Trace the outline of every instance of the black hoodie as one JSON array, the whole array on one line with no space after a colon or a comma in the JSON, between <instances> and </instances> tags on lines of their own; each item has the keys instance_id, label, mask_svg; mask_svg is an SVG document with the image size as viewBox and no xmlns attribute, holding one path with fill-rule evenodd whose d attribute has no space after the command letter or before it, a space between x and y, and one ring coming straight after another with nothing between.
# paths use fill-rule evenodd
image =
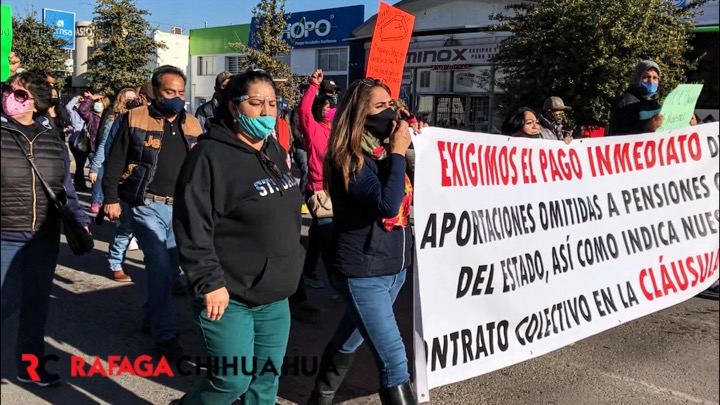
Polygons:
<instances>
[{"instance_id":1,"label":"black hoodie","mask_svg":"<svg viewBox=\"0 0 720 405\"><path fill-rule=\"evenodd\" d=\"M302 269L304 253L300 240L301 224L300 206L302 202L297 183L285 164L285 153L271 136L266 140L261 153L239 139L223 124L213 123L208 132L190 152L183 164L176 186L173 225L180 258L180 266L187 275L195 294L199 296L225 286L232 299L251 305L267 304L281 300L295 292Z\"/></svg>"}]
</instances>

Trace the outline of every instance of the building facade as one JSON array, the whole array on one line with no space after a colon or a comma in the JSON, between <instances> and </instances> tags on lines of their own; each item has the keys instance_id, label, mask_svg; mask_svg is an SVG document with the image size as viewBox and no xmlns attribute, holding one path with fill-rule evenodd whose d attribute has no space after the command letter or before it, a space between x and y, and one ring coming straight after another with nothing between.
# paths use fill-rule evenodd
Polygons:
<instances>
[{"instance_id":1,"label":"building facade","mask_svg":"<svg viewBox=\"0 0 720 405\"><path fill-rule=\"evenodd\" d=\"M186 100L190 103L190 111L194 112L201 105L212 98L214 92L215 76L222 71L229 71L233 73L240 73L244 54L239 53L231 44L238 43L247 44L251 24L236 25L195 29L191 29L189 37L189 54L188 85Z\"/></svg>"},{"instance_id":2,"label":"building facade","mask_svg":"<svg viewBox=\"0 0 720 405\"><path fill-rule=\"evenodd\" d=\"M415 16L415 23L404 69L401 96L420 119L434 126L480 132L499 133L503 119L496 107L496 96L503 91L496 83L502 78L502 70L491 64L490 59L497 53L501 42L512 34L508 32L493 31L489 28L498 22L489 19L490 14L507 13L504 7L518 0L475 0L404 0L393 5ZM696 57L704 53L704 58L697 70L688 74L688 82L705 84L696 108L702 119L711 114L716 120L720 118L718 114L719 93L718 76L718 0L711 0L702 6L704 12L695 19L697 27L693 44L697 51ZM365 54L363 65L367 61L376 19L375 15L353 32L352 42L363 43ZM694 0L679 0L674 3L693 1Z\"/></svg>"},{"instance_id":3,"label":"building facade","mask_svg":"<svg viewBox=\"0 0 720 405\"><path fill-rule=\"evenodd\" d=\"M489 19L490 14L503 12L506 5L517 2L513 0L491 1L451 1L413 0L402 1L395 6L415 16L415 23L405 66L400 96L404 99L419 118L433 126L483 132L498 132L503 118L497 116L494 97L502 91L495 83L502 73L489 62L497 52L501 41L509 36L510 32L492 32L487 28L496 24ZM367 58L377 17L373 17L353 32L353 41L363 43Z\"/></svg>"},{"instance_id":4,"label":"building facade","mask_svg":"<svg viewBox=\"0 0 720 405\"><path fill-rule=\"evenodd\" d=\"M278 57L291 67L291 73L304 76L310 74L317 68L322 68L327 79L334 80L341 88L346 88L348 83L363 76L364 64L356 62L364 60L362 44L348 42L352 31L364 23L364 6L355 6L296 12L291 13L282 37L293 47L291 53ZM259 21L253 19L250 24L194 29L190 30L190 65L189 74L191 111L195 111L201 104L211 99L214 92L214 79L219 72L226 71L237 74L241 71L245 55L227 44L237 42L253 46L253 33Z\"/></svg>"}]
</instances>

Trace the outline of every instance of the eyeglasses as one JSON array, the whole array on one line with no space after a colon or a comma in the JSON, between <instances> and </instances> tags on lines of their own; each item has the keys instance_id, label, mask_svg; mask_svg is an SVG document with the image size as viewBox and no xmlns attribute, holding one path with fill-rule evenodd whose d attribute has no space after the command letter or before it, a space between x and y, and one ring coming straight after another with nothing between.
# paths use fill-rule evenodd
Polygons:
<instances>
[{"instance_id":1,"label":"eyeglasses","mask_svg":"<svg viewBox=\"0 0 720 405\"><path fill-rule=\"evenodd\" d=\"M283 177L282 173L277 165L271 159L268 155L263 152L258 152L259 160L260 158L261 163L265 164L267 168L271 170L271 172L279 179Z\"/></svg>"},{"instance_id":2,"label":"eyeglasses","mask_svg":"<svg viewBox=\"0 0 720 405\"><path fill-rule=\"evenodd\" d=\"M240 103L250 99L251 105L262 106L260 105L264 104L271 108L276 108L278 104L282 102L282 98L278 97L272 98L266 97L262 95L257 95L253 96L247 95L243 95L233 99L236 103Z\"/></svg>"},{"instance_id":3,"label":"eyeglasses","mask_svg":"<svg viewBox=\"0 0 720 405\"><path fill-rule=\"evenodd\" d=\"M4 84L2 86L2 96L8 96L13 93L15 100L21 103L24 103L29 100L34 100L34 99L29 92L23 89L13 89L10 85Z\"/></svg>"}]
</instances>

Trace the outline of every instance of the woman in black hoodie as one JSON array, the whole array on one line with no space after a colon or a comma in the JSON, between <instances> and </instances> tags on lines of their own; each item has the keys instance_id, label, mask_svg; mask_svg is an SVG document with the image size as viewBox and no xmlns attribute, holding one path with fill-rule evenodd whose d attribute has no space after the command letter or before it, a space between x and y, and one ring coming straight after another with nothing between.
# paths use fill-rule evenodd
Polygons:
<instances>
[{"instance_id":1,"label":"woman in black hoodie","mask_svg":"<svg viewBox=\"0 0 720 405\"><path fill-rule=\"evenodd\" d=\"M262 71L249 71L232 77L222 95L217 118L207 133L186 158L177 183L173 224L182 268L187 275L194 292L193 309L202 331L208 353L213 359L237 364L237 368L211 370L198 388L183 397L181 404L230 404L241 395L248 404L274 404L278 387L278 375L286 349L290 326L290 317L287 299L296 289L302 268L304 251L300 242L301 216L297 208L301 203L300 191L285 162L285 153L271 135L277 114L276 90L271 77Z\"/></svg>"}]
</instances>

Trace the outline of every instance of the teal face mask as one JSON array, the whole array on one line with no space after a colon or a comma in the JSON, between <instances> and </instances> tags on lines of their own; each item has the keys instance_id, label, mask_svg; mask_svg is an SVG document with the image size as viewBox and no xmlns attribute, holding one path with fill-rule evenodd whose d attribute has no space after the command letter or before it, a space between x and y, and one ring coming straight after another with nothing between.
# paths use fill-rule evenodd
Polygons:
<instances>
[{"instance_id":1,"label":"teal face mask","mask_svg":"<svg viewBox=\"0 0 720 405\"><path fill-rule=\"evenodd\" d=\"M238 117L237 121L244 133L245 133L254 139L260 140L264 140L271 134L275 127L276 123L276 118L272 116L263 116L252 118L250 118L240 113Z\"/></svg>"}]
</instances>

